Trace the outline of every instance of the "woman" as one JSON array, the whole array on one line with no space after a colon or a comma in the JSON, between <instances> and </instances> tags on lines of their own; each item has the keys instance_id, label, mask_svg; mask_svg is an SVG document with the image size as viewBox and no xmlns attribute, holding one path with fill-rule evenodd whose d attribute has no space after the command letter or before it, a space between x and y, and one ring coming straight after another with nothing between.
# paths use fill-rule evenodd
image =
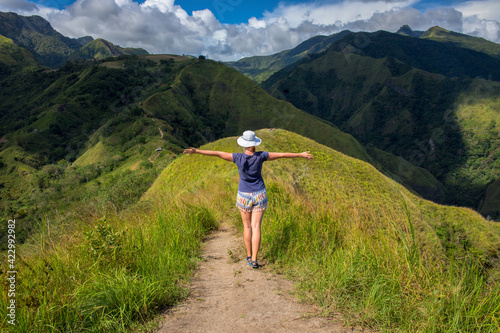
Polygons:
<instances>
[{"instance_id":1,"label":"woman","mask_svg":"<svg viewBox=\"0 0 500 333\"><path fill-rule=\"evenodd\" d=\"M261 237L261 223L265 209L267 208L267 197L265 185L261 173L263 161L270 161L282 158L294 158L301 157L307 159L311 159L314 157L308 151L301 153L275 153L271 152L255 151L255 147L261 144L262 140L254 135L254 131L245 131L242 136L237 139L237 143L245 149L244 153L230 153L217 151L203 150L199 150L195 148L185 149L183 153L190 154L196 153L209 156L217 156L225 160L235 163L238 167L240 177L236 205L240 211L244 227L244 237L247 253L247 261L252 268L258 268L257 255L260 247Z\"/></svg>"}]
</instances>

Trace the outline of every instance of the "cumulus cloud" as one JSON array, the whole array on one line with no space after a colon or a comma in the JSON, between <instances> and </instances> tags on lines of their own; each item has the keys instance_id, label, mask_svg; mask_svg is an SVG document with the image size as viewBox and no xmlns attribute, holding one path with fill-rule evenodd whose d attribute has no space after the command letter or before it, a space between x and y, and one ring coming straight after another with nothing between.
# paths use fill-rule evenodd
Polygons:
<instances>
[{"instance_id":1,"label":"cumulus cloud","mask_svg":"<svg viewBox=\"0 0 500 333\"><path fill-rule=\"evenodd\" d=\"M480 0L475 1L467 1L456 6L455 8L459 11L463 13L467 17L476 17L480 19L491 21L492 20L500 22L500 1L496 0Z\"/></svg>"},{"instance_id":2,"label":"cumulus cloud","mask_svg":"<svg viewBox=\"0 0 500 333\"><path fill-rule=\"evenodd\" d=\"M96 38L103 38L121 46L142 47L152 53L203 54L217 60L235 60L244 56L272 54L295 46L309 37L320 34L327 35L347 29L354 31L373 31L380 30L395 31L407 23L413 30L426 30L433 26L438 25L446 29L482 37L500 43L500 19L493 14L479 11L484 6L491 6L498 15L496 0L469 1L456 8L446 7L433 8L423 12L411 7L419 0L324 0L313 2L287 5L282 3L272 11L265 12L260 20L254 17L244 23L227 25L218 21L213 12L207 9L188 13L173 0L147 0L141 4L130 0L79 0L61 10L35 5L24 0L0 0L0 11L8 6L17 8L16 12L25 15L30 13L40 15L48 19L56 30L69 37L78 37L90 35Z\"/></svg>"},{"instance_id":3,"label":"cumulus cloud","mask_svg":"<svg viewBox=\"0 0 500 333\"><path fill-rule=\"evenodd\" d=\"M15 12L19 13L30 12L38 11L38 7L33 3L26 0L0 0L0 11L11 12Z\"/></svg>"},{"instance_id":4,"label":"cumulus cloud","mask_svg":"<svg viewBox=\"0 0 500 333\"><path fill-rule=\"evenodd\" d=\"M358 20L368 20L375 12L383 12L397 8L403 8L408 6L417 1L415 0L376 1L366 0L346 0L346 1L331 3L331 1L325 2L317 2L288 5L281 3L273 12L266 12L264 16L269 20L277 17L281 17L285 18L291 27L296 27L305 21L309 21L317 25L328 25L337 22L350 22Z\"/></svg>"}]
</instances>

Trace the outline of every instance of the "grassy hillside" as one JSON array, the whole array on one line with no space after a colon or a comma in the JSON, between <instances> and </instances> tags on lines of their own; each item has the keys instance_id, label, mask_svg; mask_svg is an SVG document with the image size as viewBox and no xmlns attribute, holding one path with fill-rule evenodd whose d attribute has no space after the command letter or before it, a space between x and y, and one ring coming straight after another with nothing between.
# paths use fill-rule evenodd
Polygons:
<instances>
[{"instance_id":1,"label":"grassy hillside","mask_svg":"<svg viewBox=\"0 0 500 333\"><path fill-rule=\"evenodd\" d=\"M64 36L52 28L49 22L39 16L35 16L25 17L11 12L7 13L0 12L0 34L13 40L17 45L25 48L32 53L39 62L43 65L51 67L59 67L66 61L68 56L74 51L80 48L81 44L77 41Z\"/></svg>"},{"instance_id":2,"label":"grassy hillside","mask_svg":"<svg viewBox=\"0 0 500 333\"><path fill-rule=\"evenodd\" d=\"M15 70L24 70L36 68L38 65L38 63L30 52L23 48L18 46L10 39L0 35L0 76L4 76L9 74Z\"/></svg>"},{"instance_id":3,"label":"grassy hillside","mask_svg":"<svg viewBox=\"0 0 500 333\"><path fill-rule=\"evenodd\" d=\"M286 50L269 56L257 56L244 58L234 62L228 62L227 65L239 71L258 83L262 83L276 72L304 58L324 51L333 44L336 51L348 51L366 55L377 58L392 57L412 66L424 70L449 76L460 76L492 78L498 80L500 76L497 70L500 48L498 44L480 38L452 32L436 26L426 31L414 31L406 25L399 29L396 34L382 31L374 33L353 33L349 31L344 31L328 36L316 36L309 39L290 50Z\"/></svg>"},{"instance_id":4,"label":"grassy hillside","mask_svg":"<svg viewBox=\"0 0 500 333\"><path fill-rule=\"evenodd\" d=\"M487 221L470 209L441 206L421 199L378 172L370 165L337 152L298 135L281 130L271 131L267 129L256 132L264 141L258 149L272 151L289 151L292 143L295 151L309 150L315 155L315 160L282 160L265 163L263 172L270 199L269 208L264 217L263 230L264 258L300 283L305 295L321 306L327 312L343 311L351 320L375 328L411 332L496 331L499 311L497 254L500 250L500 229L498 225ZM165 170L143 198L153 205L161 205L174 199L195 203L209 209L213 207L222 213L232 211L236 226L240 223L233 201L238 179L237 169L231 163L205 156L196 155L177 159ZM239 151L234 138L227 138L207 145L202 148L226 151Z\"/></svg>"},{"instance_id":5,"label":"grassy hillside","mask_svg":"<svg viewBox=\"0 0 500 333\"><path fill-rule=\"evenodd\" d=\"M312 151L315 160L286 159L264 163L263 173L270 200L263 222L263 259L272 268L293 278L304 297L322 307L325 314L341 311L350 322L376 329L411 332L497 331L500 301L498 254L500 250L500 227L469 209L441 206L419 198L379 172L371 165L338 152L304 137L284 130L261 129L255 133L264 140L259 149L271 151ZM42 229L24 245L18 245L15 252L23 258L17 262L18 278L16 288L18 328L38 327L39 332L90 330L115 332L145 331L158 325L152 320L157 313L186 296L184 286L199 257L199 246L204 234L226 219L241 229L240 217L234 203L239 173L234 164L212 157L194 155L175 158L162 172L140 201L119 212L99 206L85 214L71 214L61 226L50 219L44 220ZM234 136L203 145L201 149L213 149L231 152L240 151ZM2 293L0 310L4 319L7 295Z\"/></svg>"},{"instance_id":6,"label":"grassy hillside","mask_svg":"<svg viewBox=\"0 0 500 333\"><path fill-rule=\"evenodd\" d=\"M367 161L383 169L354 138L328 123L297 109L288 103L274 99L245 76L216 62L163 55L159 56L123 56L110 58L97 65L84 62L69 63L58 71L19 73L5 78L0 103L7 112L1 115L0 177L3 217L18 217L19 226L27 233L36 229L36 225L29 222L47 214L52 214L78 203L95 190L120 209L137 198L146 185L135 186L128 199L119 203L115 192L104 189L122 172L126 180L135 177L154 177L159 167L151 168L156 160L189 146L196 146L227 136L238 135L247 129L265 126L284 128L295 131L354 157ZM414 173L411 165L404 163L405 167L390 171L397 180L405 179L405 184L424 193L431 193L439 186L437 181L399 175L398 171ZM117 171L116 177L103 180L98 178ZM423 189L429 182L433 183L427 191ZM163 147L164 153L156 152L157 147ZM71 187L71 181L76 181L79 186ZM101 193L98 184L105 184Z\"/></svg>"},{"instance_id":7,"label":"grassy hillside","mask_svg":"<svg viewBox=\"0 0 500 333\"><path fill-rule=\"evenodd\" d=\"M328 36L315 36L303 42L294 48L289 50L287 50L268 56L254 56L241 59L235 62L227 62L226 64L242 73L256 82L260 83L269 78L272 74L310 54L318 53L325 50L334 42L351 32L347 31L342 31L342 32Z\"/></svg>"},{"instance_id":8,"label":"grassy hillside","mask_svg":"<svg viewBox=\"0 0 500 333\"><path fill-rule=\"evenodd\" d=\"M351 134L364 144L387 151L427 170L447 187L446 202L454 204L464 205L478 209L487 185L499 177L498 168L498 123L497 100L500 93L498 83L489 80L462 78L449 78L417 69L391 56L379 59L349 52L337 52L333 49L282 70L263 83L263 87L274 96L290 102L297 107L336 124L341 129Z\"/></svg>"},{"instance_id":9,"label":"grassy hillside","mask_svg":"<svg viewBox=\"0 0 500 333\"><path fill-rule=\"evenodd\" d=\"M436 26L429 29L422 34L420 38L432 40L478 51L498 58L500 57L500 45L482 38L467 35L458 33L451 31Z\"/></svg>"},{"instance_id":10,"label":"grassy hillside","mask_svg":"<svg viewBox=\"0 0 500 333\"><path fill-rule=\"evenodd\" d=\"M288 103L277 100L269 95L249 79L235 71L213 61L197 61L184 68L175 79L174 84L168 89L153 95L144 101L141 106L150 117L166 120L172 127L172 135L185 138L188 144L199 144L225 136L241 134L247 128L272 127L285 128L302 134L357 158L374 163L363 147L351 136L342 132L327 122L299 110Z\"/></svg>"},{"instance_id":11,"label":"grassy hillside","mask_svg":"<svg viewBox=\"0 0 500 333\"><path fill-rule=\"evenodd\" d=\"M116 57L122 55L146 55L149 53L143 49L125 48L115 45L103 39L97 39L88 43L78 50L70 55L69 60L82 59L104 59L110 57Z\"/></svg>"}]
</instances>

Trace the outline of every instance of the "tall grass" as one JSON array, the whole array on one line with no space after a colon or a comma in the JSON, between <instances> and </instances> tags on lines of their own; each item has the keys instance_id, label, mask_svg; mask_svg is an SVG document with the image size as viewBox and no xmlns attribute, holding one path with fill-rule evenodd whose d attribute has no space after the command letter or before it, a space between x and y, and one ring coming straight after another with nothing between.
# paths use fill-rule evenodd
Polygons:
<instances>
[{"instance_id":1,"label":"tall grass","mask_svg":"<svg viewBox=\"0 0 500 333\"><path fill-rule=\"evenodd\" d=\"M42 232L33 248L41 251L35 255L18 255L18 281L16 295L18 321L16 327L8 326L6 322L7 295L2 293L0 306L2 310L3 329L22 332L127 332L133 324L147 322L160 310L171 305L186 296L186 290L183 286L199 258L199 248L202 238L208 231L217 227L218 223L210 211L200 206L186 206L179 202L172 208L163 208L159 210L136 215L133 221L125 221L124 216L98 220L80 228L79 233L63 239L60 243L51 245L50 236Z\"/></svg>"},{"instance_id":2,"label":"tall grass","mask_svg":"<svg viewBox=\"0 0 500 333\"><path fill-rule=\"evenodd\" d=\"M342 312L347 323L393 332L498 332L500 312L499 266L495 261L499 254L500 228L470 210L437 205L417 197L379 173L368 164L345 156L292 133L280 130L256 132L263 140L262 149L270 151L311 150L316 158L305 166L302 160L279 160L265 164L264 171L269 200L263 223L262 257L274 268L294 278L303 297L321 306L325 315ZM158 311L182 299L187 292L183 287L199 257L199 246L204 234L218 225L218 221L229 220L241 229L241 219L234 205L238 176L235 166L219 159L196 155L175 159L132 210L83 220L71 229L74 233L54 235L49 219L41 227L37 238L23 248L18 257L19 284L16 296L19 322L17 328L22 332L127 332L153 318ZM205 149L237 151L232 137L206 145ZM5 323L6 295L2 294L0 304L1 328L12 329Z\"/></svg>"},{"instance_id":3,"label":"tall grass","mask_svg":"<svg viewBox=\"0 0 500 333\"><path fill-rule=\"evenodd\" d=\"M340 311L345 315L347 323L385 330L411 332L498 332L500 328L498 321L500 314L500 285L488 284L484 267L481 262L471 255L459 261L431 261L423 257L417 243L412 217L406 201L402 198L400 205L406 216L406 224L396 223L390 211L379 211L384 215L369 220L380 223L384 220L391 221L386 228L374 228L367 232L369 226L357 222L352 217L309 205L292 189L272 183L268 188L271 209L266 212L263 230L263 252L266 259L284 272L298 280L304 297L319 304L327 315Z\"/></svg>"}]
</instances>

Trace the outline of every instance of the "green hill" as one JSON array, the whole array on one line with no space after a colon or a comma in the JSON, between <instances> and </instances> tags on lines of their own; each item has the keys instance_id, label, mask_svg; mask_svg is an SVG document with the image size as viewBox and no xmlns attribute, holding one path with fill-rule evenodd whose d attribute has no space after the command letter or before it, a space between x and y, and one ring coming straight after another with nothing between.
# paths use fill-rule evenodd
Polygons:
<instances>
[{"instance_id":1,"label":"green hill","mask_svg":"<svg viewBox=\"0 0 500 333\"><path fill-rule=\"evenodd\" d=\"M151 117L165 120L171 125L176 136L185 137L198 144L203 143L203 139L214 140L221 137L238 134L249 128L270 127L284 128L301 134L346 154L368 162L393 174L397 180L405 179L405 184L428 198L439 201L443 199L442 185L430 174L423 175L417 168L406 162L402 162L404 166L400 166L400 161L395 156L388 154L384 160L392 159L398 167L389 170L375 158L367 153L364 147L334 126L302 111L285 102L274 99L263 91L250 80L223 66L214 62L202 61L185 68L180 72L171 89L154 95L145 100L142 106Z\"/></svg>"},{"instance_id":2,"label":"green hill","mask_svg":"<svg viewBox=\"0 0 500 333\"><path fill-rule=\"evenodd\" d=\"M110 57L114 57L122 55L145 55L149 54L146 50L142 49L126 48L122 48L107 41L103 39L97 39L87 43L81 48L75 52L70 55L69 60L82 59L104 59Z\"/></svg>"},{"instance_id":3,"label":"green hill","mask_svg":"<svg viewBox=\"0 0 500 333\"><path fill-rule=\"evenodd\" d=\"M330 51L343 52L349 52L378 59L392 57L410 66L433 73L440 74L450 77L467 77L474 78L478 76L498 81L500 77L500 59L472 49L460 47L453 44L445 43L425 38L411 38L398 34L381 31L370 33L363 32L348 34L330 46Z\"/></svg>"},{"instance_id":4,"label":"green hill","mask_svg":"<svg viewBox=\"0 0 500 333\"><path fill-rule=\"evenodd\" d=\"M295 131L351 156L369 162L414 190L434 198L439 196L440 183L431 176L422 174L410 164L389 154L384 155L383 164L374 159L358 141L329 123L270 96L252 81L236 71L214 61L165 56L126 56L112 57L96 65L84 62L69 63L56 71L17 73L2 80L0 106L7 111L1 114L0 178L3 215L18 217L20 225L25 221L27 233L33 225L27 222L50 212L79 202L96 191L95 182L108 183L112 180L97 180L103 175L118 173L105 179L111 179L125 172L124 179L135 177L153 177L167 157L189 146L198 146L225 136L239 135L246 129L265 127L284 128ZM145 185L140 185L126 200L110 199L108 201L121 207L127 202L133 202ZM384 167L391 158L401 167L394 168ZM70 186L74 177L79 186ZM159 147L163 147L163 153L154 152ZM112 195L105 191L101 196L106 197ZM423 177L412 177L414 173Z\"/></svg>"},{"instance_id":5,"label":"green hill","mask_svg":"<svg viewBox=\"0 0 500 333\"><path fill-rule=\"evenodd\" d=\"M500 300L496 292L498 285L490 280L491 288L483 284L485 293L472 291L476 282L467 282L467 266L473 270L475 260L485 260L496 266L485 275L492 279L499 278L496 258L500 249L500 230L498 224L487 221L470 209L441 206L421 199L381 174L369 164L347 156L296 134L281 130L271 131L264 129L255 133L264 140L259 149L270 151L289 151L292 143L295 151L309 150L315 155L315 160L281 160L264 164L263 172L270 200L263 222L263 257L299 283L310 300L320 305L323 310L347 312L350 320L375 328L406 331L432 331L477 330L494 332L498 327L493 317ZM167 167L143 198L152 206L181 201L205 208L224 218L231 218L238 227L241 223L233 204L239 173L232 163L215 158L194 155L179 158ZM201 148L227 151L239 151L235 136L213 142ZM479 321L469 320L468 312L483 312ZM484 303L475 297L482 294Z\"/></svg>"},{"instance_id":6,"label":"green hill","mask_svg":"<svg viewBox=\"0 0 500 333\"><path fill-rule=\"evenodd\" d=\"M186 144L197 145L223 137L240 133L249 128L270 127L280 127L301 133L322 143L340 150L349 155L369 162L373 161L364 148L351 136L342 132L327 122L299 110L288 103L273 98L249 79L235 71L216 62L207 60L194 62L180 71L171 87L163 92L152 95L141 104L147 114L152 117L165 120L172 126L172 134L186 139Z\"/></svg>"},{"instance_id":7,"label":"green hill","mask_svg":"<svg viewBox=\"0 0 500 333\"><path fill-rule=\"evenodd\" d=\"M0 12L0 34L13 40L19 46L23 47L32 53L39 62L43 65L51 67L57 67L63 64L71 53L80 48L81 44L77 41L64 36L52 28L49 22L39 16L24 17L14 13L8 13Z\"/></svg>"},{"instance_id":8,"label":"green hill","mask_svg":"<svg viewBox=\"0 0 500 333\"><path fill-rule=\"evenodd\" d=\"M487 54L494 57L499 58L500 56L500 45L482 38L467 35L458 33L451 31L436 26L431 28L424 32L420 38L432 40L456 46L473 50Z\"/></svg>"},{"instance_id":9,"label":"green hill","mask_svg":"<svg viewBox=\"0 0 500 333\"><path fill-rule=\"evenodd\" d=\"M303 42L294 48L293 49L287 50L268 56L259 56L247 57L234 62L226 62L227 65L239 71L258 83L265 81L269 76L283 68L301 59L307 55L310 54L318 53L325 50L334 42L351 32L347 31L342 31L342 32L328 36L315 36Z\"/></svg>"},{"instance_id":10,"label":"green hill","mask_svg":"<svg viewBox=\"0 0 500 333\"><path fill-rule=\"evenodd\" d=\"M447 190L445 202L478 209L488 184L499 177L498 170L498 121L497 102L500 92L498 82L479 79L461 78L452 78L418 69L403 61L410 53L406 53L398 59L389 55L383 58L368 56L372 52L365 49L382 50L391 36L387 33L374 34L384 39L380 43L374 37L369 45L361 51L347 46L338 51L341 45L333 44L328 51L292 65L271 76L262 86L275 97L288 101L298 108L331 122L355 137L362 143L391 153L427 170L445 185ZM399 36L394 40L420 41L414 38ZM387 53L397 54L397 47Z\"/></svg>"},{"instance_id":11,"label":"green hill","mask_svg":"<svg viewBox=\"0 0 500 333\"><path fill-rule=\"evenodd\" d=\"M500 227L469 209L443 206L421 199L379 172L370 164L348 156L297 134L281 129L262 129L255 132L263 141L259 149L270 151L312 151L314 160L285 159L264 163L263 174L269 196L269 205L264 217L261 261L294 280L304 298L320 307L325 315L341 312L350 323L376 330L396 330L408 332L463 331L496 332L500 301L498 256L500 251ZM130 172L115 175L103 173L84 185L74 169L66 182L76 190L86 189L89 196L79 201L78 209L58 220L54 218L46 219L41 230L25 245L16 244L16 253L24 259L17 264L18 274L16 289L17 319L20 327L40 327L39 332L98 330L118 331L156 328L155 315L186 297L185 287L200 256L200 243L205 235L225 220L241 228L241 217L234 206L239 174L234 164L210 156L178 156L166 166L156 180L146 180ZM147 191L137 204L131 203L121 210L109 209L101 200L109 200L123 192L122 201L138 186L145 183ZM89 155L81 157L80 166L87 165L87 176L106 153L105 147L98 143ZM200 147L230 152L239 151L235 137L227 137ZM9 300L6 293L2 293L0 300L3 316ZM45 170L56 177L57 169ZM244 257L244 253L233 253L237 257Z\"/></svg>"},{"instance_id":12,"label":"green hill","mask_svg":"<svg viewBox=\"0 0 500 333\"><path fill-rule=\"evenodd\" d=\"M226 62L227 65L239 71L257 82L261 83L267 79L274 73L306 57L325 51L330 45L335 44L335 50L345 52L344 48L349 45L349 51L377 58L393 57L407 64L420 69L449 76L464 76L473 77L480 76L499 80L500 76L498 71L500 48L498 44L479 38L449 31L436 26L426 31L413 31L409 26L405 25L395 34L383 31L372 33L343 31L329 36L316 36L309 39L290 50L286 50L269 56L257 56L244 58L234 62ZM408 40L403 37L413 37Z\"/></svg>"},{"instance_id":13,"label":"green hill","mask_svg":"<svg viewBox=\"0 0 500 333\"><path fill-rule=\"evenodd\" d=\"M12 40L1 35L0 36L0 63L2 75L6 75L13 70L20 70L28 68L34 68L38 66L38 62L34 58L32 54L25 49L16 45Z\"/></svg>"}]
</instances>

